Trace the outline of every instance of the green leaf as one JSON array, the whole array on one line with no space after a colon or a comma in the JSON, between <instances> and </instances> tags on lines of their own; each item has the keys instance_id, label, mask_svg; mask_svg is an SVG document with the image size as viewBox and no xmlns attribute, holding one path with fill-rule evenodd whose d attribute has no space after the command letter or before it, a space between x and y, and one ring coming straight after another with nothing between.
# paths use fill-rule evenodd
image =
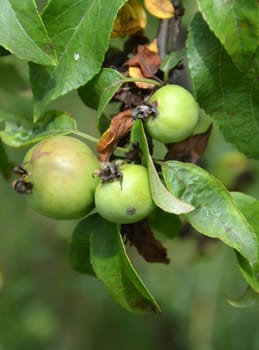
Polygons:
<instances>
[{"instance_id":1,"label":"green leaf","mask_svg":"<svg viewBox=\"0 0 259 350\"><path fill-rule=\"evenodd\" d=\"M120 8L127 0L115 0L111 1L101 0L79 0L75 2L74 0L50 0L49 3L42 16L43 20L56 48L58 59L58 64L54 67L45 67L33 64L30 67L30 72L35 104L34 105L35 115L36 119L49 102L66 93L81 86L92 79L100 70L109 41L113 23Z\"/></svg>"},{"instance_id":2,"label":"green leaf","mask_svg":"<svg viewBox=\"0 0 259 350\"><path fill-rule=\"evenodd\" d=\"M195 17L191 25L187 44L188 48L188 56L190 73L193 79L193 84L197 99L200 105L215 121L224 135L225 139L229 142L233 143L238 149L249 157L259 159L259 82L256 75L249 77L242 73L235 67L230 58L218 40L209 29L199 13Z\"/></svg>"},{"instance_id":3,"label":"green leaf","mask_svg":"<svg viewBox=\"0 0 259 350\"><path fill-rule=\"evenodd\" d=\"M203 169L194 164L171 161L165 163L162 167L163 174L167 187L173 194L190 203L197 209L185 215L190 224L199 232L207 236L220 239L226 244L236 250L247 259L252 267L256 264L258 257L258 239L252 227L235 205L229 193L219 180L210 175Z\"/></svg>"},{"instance_id":4,"label":"green leaf","mask_svg":"<svg viewBox=\"0 0 259 350\"><path fill-rule=\"evenodd\" d=\"M253 228L259 240L259 200L249 195L239 192L231 192L231 195L236 205L246 218L247 220Z\"/></svg>"},{"instance_id":5,"label":"green leaf","mask_svg":"<svg viewBox=\"0 0 259 350\"><path fill-rule=\"evenodd\" d=\"M5 129L2 131L0 131L0 136L4 143L12 147L19 147L26 146L39 141L48 136L60 134L67 134L75 130L76 130L76 121L67 113L53 110L45 113L37 124L34 124L26 119L16 115L3 113L3 111L0 111L0 116L4 115L3 116L5 120Z\"/></svg>"},{"instance_id":6,"label":"green leaf","mask_svg":"<svg viewBox=\"0 0 259 350\"><path fill-rule=\"evenodd\" d=\"M9 164L8 156L6 152L3 144L1 138L0 141L0 172L3 176L5 179L9 179L12 173L12 167L10 163Z\"/></svg>"},{"instance_id":7,"label":"green leaf","mask_svg":"<svg viewBox=\"0 0 259 350\"><path fill-rule=\"evenodd\" d=\"M254 68L256 52L259 44L259 8L257 0L251 0L247 1L241 0L231 0L227 1L223 0L197 0L199 8L209 26L219 40L232 58L235 64L242 70L246 71Z\"/></svg>"},{"instance_id":8,"label":"green leaf","mask_svg":"<svg viewBox=\"0 0 259 350\"><path fill-rule=\"evenodd\" d=\"M127 310L133 312L159 312L160 310L158 305L145 286L133 267L127 256L121 236L116 225L108 222L97 214L91 216L86 219L87 229L91 235L91 262L94 270L98 278L103 282L112 298Z\"/></svg>"},{"instance_id":9,"label":"green leaf","mask_svg":"<svg viewBox=\"0 0 259 350\"><path fill-rule=\"evenodd\" d=\"M259 292L259 288L258 269L258 261L253 268L251 266L248 260L238 252L236 252L236 255L238 262L240 270L243 276L251 288L257 292L258 294ZM257 269L257 273L256 271Z\"/></svg>"},{"instance_id":10,"label":"green leaf","mask_svg":"<svg viewBox=\"0 0 259 350\"><path fill-rule=\"evenodd\" d=\"M6 49L15 54L18 58L44 65L52 65L56 64L56 60L54 48L39 14L34 0L0 0L0 9L1 7L0 16L0 44Z\"/></svg>"},{"instance_id":11,"label":"green leaf","mask_svg":"<svg viewBox=\"0 0 259 350\"><path fill-rule=\"evenodd\" d=\"M106 118L103 114L106 107L111 100L114 95L123 83L126 77L122 76L117 70L105 68L100 71L100 73L96 76L88 83L79 89L79 95L85 104L91 108L98 110L97 117L97 125L100 132L102 128L101 129L102 118Z\"/></svg>"},{"instance_id":12,"label":"green leaf","mask_svg":"<svg viewBox=\"0 0 259 350\"><path fill-rule=\"evenodd\" d=\"M166 212L176 214L180 214L188 212L194 209L193 206L176 197L171 193L167 189L162 182L156 169L151 156L149 152L148 146L142 122L138 119L134 124L131 133L131 142L139 142L139 144L143 154L143 163L148 169L150 185L153 199L156 205Z\"/></svg>"},{"instance_id":13,"label":"green leaf","mask_svg":"<svg viewBox=\"0 0 259 350\"><path fill-rule=\"evenodd\" d=\"M89 107L96 110L101 110L98 114L102 113L105 107L109 102L118 89L123 83L125 77L115 70L107 68L103 68L93 79L83 86L79 88L78 92L80 97L85 104Z\"/></svg>"},{"instance_id":14,"label":"green leaf","mask_svg":"<svg viewBox=\"0 0 259 350\"><path fill-rule=\"evenodd\" d=\"M85 218L79 222L74 231L72 237L69 247L70 253L70 263L73 269L79 272L95 276L90 260L90 238L91 230L89 230L88 225L89 219Z\"/></svg>"},{"instance_id":15,"label":"green leaf","mask_svg":"<svg viewBox=\"0 0 259 350\"><path fill-rule=\"evenodd\" d=\"M178 215L173 215L175 214L168 213L162 210L158 207L156 207L154 211L151 213L147 219L152 232L156 234L161 234L171 239L175 238L178 234L182 225Z\"/></svg>"},{"instance_id":16,"label":"green leaf","mask_svg":"<svg viewBox=\"0 0 259 350\"><path fill-rule=\"evenodd\" d=\"M176 67L179 62L183 60L186 56L186 50L185 48L180 50L171 52L170 54L164 56L162 60L162 62L160 66L160 70L161 70L166 73L167 73L172 69Z\"/></svg>"},{"instance_id":17,"label":"green leaf","mask_svg":"<svg viewBox=\"0 0 259 350\"><path fill-rule=\"evenodd\" d=\"M243 294L238 298L234 299L235 298L228 298L228 302L229 302L231 306L239 308L243 308L259 306L259 294L249 287L247 287L247 288Z\"/></svg>"},{"instance_id":18,"label":"green leaf","mask_svg":"<svg viewBox=\"0 0 259 350\"><path fill-rule=\"evenodd\" d=\"M259 240L259 201L256 199L250 196L240 192L232 192L231 195L236 205L245 217L249 223L253 228ZM237 257L239 264L240 269L244 277L252 288L259 294L259 280L258 276L259 270L259 258L256 265L252 269L247 260L239 254L237 252Z\"/></svg>"}]
</instances>

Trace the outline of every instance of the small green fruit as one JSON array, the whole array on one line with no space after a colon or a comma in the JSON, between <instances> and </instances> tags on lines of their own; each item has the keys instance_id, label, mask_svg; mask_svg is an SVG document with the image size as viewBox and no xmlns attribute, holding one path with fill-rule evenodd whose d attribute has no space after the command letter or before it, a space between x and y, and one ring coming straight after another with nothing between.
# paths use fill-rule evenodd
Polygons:
<instances>
[{"instance_id":1,"label":"small green fruit","mask_svg":"<svg viewBox=\"0 0 259 350\"><path fill-rule=\"evenodd\" d=\"M53 136L45 139L41 142L31 148L25 156L23 166L28 174L27 179L32 183L32 193L27 195L26 197L33 208L38 212L48 217L56 219L74 219L82 217L89 213L94 208L94 192L99 179L92 177L93 171L99 168L99 163L96 157L90 148L84 143L77 139L66 136Z\"/></svg>"},{"instance_id":2,"label":"small green fruit","mask_svg":"<svg viewBox=\"0 0 259 350\"><path fill-rule=\"evenodd\" d=\"M144 166L132 164L129 164L121 166L120 170L122 174L122 178L117 178L110 182L105 182L98 184L95 193L95 203L98 213L107 220L119 224L126 224L138 222L145 218L152 212L155 207L153 202L149 185L149 182L147 170Z\"/></svg>"},{"instance_id":3,"label":"small green fruit","mask_svg":"<svg viewBox=\"0 0 259 350\"><path fill-rule=\"evenodd\" d=\"M177 85L166 85L155 92L150 98L149 103L155 105L157 109L157 114L153 116L152 115L146 120L145 125L148 132L153 138L163 143L173 143L182 141L191 135L199 119L199 106L189 91L182 87Z\"/></svg>"}]
</instances>

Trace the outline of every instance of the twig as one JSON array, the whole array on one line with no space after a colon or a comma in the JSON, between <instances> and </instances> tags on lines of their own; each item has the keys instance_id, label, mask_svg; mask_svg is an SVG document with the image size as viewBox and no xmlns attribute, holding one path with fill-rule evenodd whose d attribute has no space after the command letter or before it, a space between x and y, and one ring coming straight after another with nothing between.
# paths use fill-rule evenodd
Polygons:
<instances>
[{"instance_id":1,"label":"twig","mask_svg":"<svg viewBox=\"0 0 259 350\"><path fill-rule=\"evenodd\" d=\"M168 52L168 45L169 31L170 21L172 20L166 19L161 19L160 22L158 34L158 45L160 57L163 58Z\"/></svg>"},{"instance_id":2,"label":"twig","mask_svg":"<svg viewBox=\"0 0 259 350\"><path fill-rule=\"evenodd\" d=\"M184 8L180 2L179 0L172 0L173 5L175 10L175 14L173 18L169 19L161 19L160 22L158 33L158 44L160 57L162 58L167 54L170 52L178 50L177 49L177 42L178 38L181 28L181 18L184 14ZM171 45L168 44L171 43Z\"/></svg>"},{"instance_id":3,"label":"twig","mask_svg":"<svg viewBox=\"0 0 259 350\"><path fill-rule=\"evenodd\" d=\"M181 21L182 17L184 14L185 10L180 1L178 0L172 0L175 10L175 15L171 22L171 26L170 31L172 34L172 47L170 51L176 51L177 49L177 42L179 34L181 30Z\"/></svg>"}]
</instances>

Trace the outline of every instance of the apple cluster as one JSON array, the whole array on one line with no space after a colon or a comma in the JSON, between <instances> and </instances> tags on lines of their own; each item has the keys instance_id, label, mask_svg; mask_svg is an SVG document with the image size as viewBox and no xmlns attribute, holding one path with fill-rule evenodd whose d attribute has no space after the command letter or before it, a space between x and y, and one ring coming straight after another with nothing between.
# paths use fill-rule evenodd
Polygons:
<instances>
[{"instance_id":1,"label":"apple cluster","mask_svg":"<svg viewBox=\"0 0 259 350\"><path fill-rule=\"evenodd\" d=\"M152 197L147 169L143 165L131 164L122 164L112 172L113 176L106 178L101 176L102 172L97 158L93 151L83 142L75 138L68 136L59 135L46 138L34 146L28 151L18 172L22 176L12 184L16 191L27 194L28 201L35 210L45 216L56 219L76 219L86 216L95 209L106 220L119 224L128 224L137 222L149 216L155 207ZM148 102L153 112L144 121L146 131L155 139L163 143L179 142L191 135L198 122L199 116L199 107L191 94L185 89L177 85L166 85L155 92Z\"/></svg>"},{"instance_id":2,"label":"apple cluster","mask_svg":"<svg viewBox=\"0 0 259 350\"><path fill-rule=\"evenodd\" d=\"M103 181L95 174L99 167L99 163L93 151L83 142L75 138L67 136L53 136L45 139L31 148L27 153L22 164L22 177L14 182L14 186L17 191L27 194L26 198L32 207L42 215L55 219L77 219L87 215L96 207L99 214L109 221L121 224L137 222L148 216L154 207L150 190L147 169L143 165L127 164L120 166L120 176L108 181Z\"/></svg>"}]
</instances>

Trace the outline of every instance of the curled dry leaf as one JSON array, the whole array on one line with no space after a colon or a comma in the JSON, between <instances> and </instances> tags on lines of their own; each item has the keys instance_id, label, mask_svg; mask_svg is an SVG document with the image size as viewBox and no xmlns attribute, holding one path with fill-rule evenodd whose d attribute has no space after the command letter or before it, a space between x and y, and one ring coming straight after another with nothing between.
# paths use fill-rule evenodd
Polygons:
<instances>
[{"instance_id":1,"label":"curled dry leaf","mask_svg":"<svg viewBox=\"0 0 259 350\"><path fill-rule=\"evenodd\" d=\"M206 150L211 132L212 128L212 124L204 133L196 135L191 136L185 140L181 142L176 143L168 144L166 146L168 150L167 154L165 156L165 161L171 160L175 160L179 161L186 162L196 163L202 153Z\"/></svg>"},{"instance_id":2,"label":"curled dry leaf","mask_svg":"<svg viewBox=\"0 0 259 350\"><path fill-rule=\"evenodd\" d=\"M110 124L109 128L104 132L99 141L97 145L98 157L101 162L105 162L109 161L109 159L118 141L130 131L133 125L134 121L132 117L132 109L128 109L113 117Z\"/></svg>"},{"instance_id":3,"label":"curled dry leaf","mask_svg":"<svg viewBox=\"0 0 259 350\"><path fill-rule=\"evenodd\" d=\"M146 14L144 9L138 0L129 0L120 10L114 23L113 29L111 33L112 38L120 37L124 37L128 35L132 35L145 28L147 23Z\"/></svg>"},{"instance_id":4,"label":"curled dry leaf","mask_svg":"<svg viewBox=\"0 0 259 350\"><path fill-rule=\"evenodd\" d=\"M159 263L163 263L168 264L170 261L167 255L167 250L163 246L160 241L155 238L151 230L147 221L143 219L143 221L133 224L129 225L122 225L121 230L122 234L126 236L127 240L135 247L140 255L148 262Z\"/></svg>"},{"instance_id":5,"label":"curled dry leaf","mask_svg":"<svg viewBox=\"0 0 259 350\"><path fill-rule=\"evenodd\" d=\"M144 1L146 9L154 16L161 19L168 19L173 17L175 12L173 5L170 0L146 0Z\"/></svg>"},{"instance_id":6,"label":"curled dry leaf","mask_svg":"<svg viewBox=\"0 0 259 350\"><path fill-rule=\"evenodd\" d=\"M140 67L129 67L128 73L131 78L140 78L138 79L146 78L143 75L141 70ZM154 84L150 83L143 82L139 81L140 82L136 81L135 84L138 88L145 89L152 89L154 88Z\"/></svg>"},{"instance_id":7,"label":"curled dry leaf","mask_svg":"<svg viewBox=\"0 0 259 350\"><path fill-rule=\"evenodd\" d=\"M157 72L161 63L161 59L158 53L157 42L155 39L151 44L147 45L140 45L138 46L136 55L135 55L126 62L129 67L139 67L144 78L152 78Z\"/></svg>"}]
</instances>

